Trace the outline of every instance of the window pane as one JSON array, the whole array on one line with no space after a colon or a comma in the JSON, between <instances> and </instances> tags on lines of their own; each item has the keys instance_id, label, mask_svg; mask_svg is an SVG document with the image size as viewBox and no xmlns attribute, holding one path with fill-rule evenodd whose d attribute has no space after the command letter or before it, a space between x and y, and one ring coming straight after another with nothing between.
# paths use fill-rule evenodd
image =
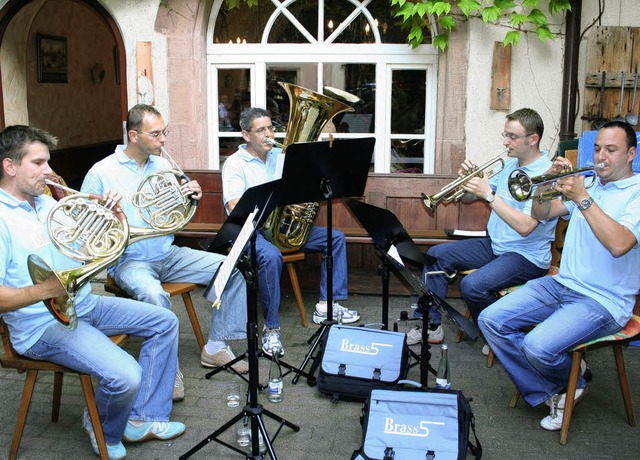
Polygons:
<instances>
[{"instance_id":1,"label":"window pane","mask_svg":"<svg viewBox=\"0 0 640 460\"><path fill-rule=\"evenodd\" d=\"M231 155L235 153L240 145L246 143L242 137L231 137L227 138L220 138L219 142L220 158L220 168L222 168L225 160Z\"/></svg>"},{"instance_id":2,"label":"window pane","mask_svg":"<svg viewBox=\"0 0 640 460\"><path fill-rule=\"evenodd\" d=\"M392 97L391 120L391 133L396 134L424 134L425 122L426 70L394 70L392 73Z\"/></svg>"},{"instance_id":3,"label":"window pane","mask_svg":"<svg viewBox=\"0 0 640 460\"><path fill-rule=\"evenodd\" d=\"M303 34L299 28L302 27L311 36L317 39L318 21L318 6L317 1L312 1L307 0L303 1L296 1L287 8L293 15L300 24L293 24L288 17L281 15L277 18L268 36L268 43L308 43L309 39Z\"/></svg>"},{"instance_id":4,"label":"window pane","mask_svg":"<svg viewBox=\"0 0 640 460\"><path fill-rule=\"evenodd\" d=\"M222 131L240 131L239 118L241 111L251 106L251 92L250 69L218 69L218 94L219 106L218 110L219 120L219 129ZM226 111L227 119L221 117Z\"/></svg>"},{"instance_id":5,"label":"window pane","mask_svg":"<svg viewBox=\"0 0 640 460\"><path fill-rule=\"evenodd\" d=\"M422 173L424 161L424 141L417 139L401 139L403 140L392 139L391 160L391 172L400 173Z\"/></svg>"},{"instance_id":6,"label":"window pane","mask_svg":"<svg viewBox=\"0 0 640 460\"><path fill-rule=\"evenodd\" d=\"M272 117L272 121L278 132L284 132L288 123L290 110L290 100L286 90L278 83L281 82L289 83L303 87L313 91L317 91L317 64L267 64L267 72L266 76L267 86L267 92L266 96L267 104L267 108L271 113Z\"/></svg>"},{"instance_id":7,"label":"window pane","mask_svg":"<svg viewBox=\"0 0 640 460\"><path fill-rule=\"evenodd\" d=\"M214 32L214 43L226 44L227 43L260 43L264 28L269 18L275 9L271 2L260 2L260 7L249 8L246 4L242 3L238 8L229 9L225 1L223 2L216 20Z\"/></svg>"},{"instance_id":8,"label":"window pane","mask_svg":"<svg viewBox=\"0 0 640 460\"><path fill-rule=\"evenodd\" d=\"M324 65L324 86L330 86L350 93L362 100L357 103L346 103L354 108L356 112L342 113L337 115L332 119L337 132L360 133L374 133L375 95L375 64L356 64L333 63Z\"/></svg>"}]
</instances>

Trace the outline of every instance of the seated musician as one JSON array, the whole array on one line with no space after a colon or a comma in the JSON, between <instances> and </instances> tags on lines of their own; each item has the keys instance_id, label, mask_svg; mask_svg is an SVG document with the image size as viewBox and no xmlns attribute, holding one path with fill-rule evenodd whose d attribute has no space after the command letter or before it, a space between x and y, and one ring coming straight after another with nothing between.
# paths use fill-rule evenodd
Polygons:
<instances>
[{"instance_id":1,"label":"seated musician","mask_svg":"<svg viewBox=\"0 0 640 460\"><path fill-rule=\"evenodd\" d=\"M248 188L274 180L277 154L282 152L279 148L273 148L274 130L269 112L260 108L250 108L243 111L240 116L240 124L243 138L247 143L240 146L238 150L225 161L222 169L223 197L226 210L230 213ZM264 324L262 340L263 351L270 355L272 349L278 349L281 356L284 352L280 338L279 308L280 304L280 282L283 262L283 258L279 249L264 238L262 233L258 232L257 238L258 284L264 316ZM348 295L347 278L346 242L342 232L333 229L332 234L333 263L333 318L341 317L343 323L352 323L358 321L360 317L357 311L348 309L339 304L336 300L346 300ZM316 226L312 229L309 240L299 249L306 253L321 252L326 256L327 246L327 233L325 228ZM322 258L320 284L320 300L316 305L313 317L315 323L320 324L327 318L326 265L326 257Z\"/></svg>"},{"instance_id":2,"label":"seated musician","mask_svg":"<svg viewBox=\"0 0 640 460\"><path fill-rule=\"evenodd\" d=\"M542 185L538 188L555 188L567 201L553 199L541 203L535 200L532 212L537 218L546 219L561 216L569 220L559 272L556 276L537 279L496 302L479 315L479 326L487 341L525 399L533 407L545 401L551 408L550 415L542 419L541 426L548 430L561 430L564 410L565 392L572 362L570 350L579 344L614 333L623 327L631 318L637 293L640 289L640 245L640 176L633 174L632 162L636 154L637 143L635 131L625 122L612 121L602 127L595 140L594 164L603 163L604 167L597 170L596 183L587 190L582 174L559 178L556 185ZM576 404L586 395L586 382L580 374L576 394ZM548 173L558 173L564 166L573 167L566 158L558 158ZM525 332L530 325L537 325L529 332Z\"/></svg>"},{"instance_id":3,"label":"seated musician","mask_svg":"<svg viewBox=\"0 0 640 460\"><path fill-rule=\"evenodd\" d=\"M126 125L129 144L117 146L115 152L97 163L87 173L81 189L83 193L101 194L106 190L115 190L122 194L122 206L131 226L151 228L131 201L141 183L151 174L164 170L174 169L168 160L160 156L168 131L161 114L153 106L138 104L129 110ZM161 282L185 282L207 285L224 259L222 255L174 245L172 233L141 240L130 244L116 265L108 270L119 287L135 299L170 309L171 303L168 293L162 289ZM236 358L225 340L246 338L246 283L241 273L235 269L222 296L222 306L218 309L212 309L211 323L208 340L201 352L201 364L206 367L221 367ZM175 381L175 400L181 400L185 394L181 375L178 369ZM200 199L202 192L200 185L194 180L183 185L194 192L193 199ZM243 360L232 365L235 370L242 373L248 372L248 364Z\"/></svg>"},{"instance_id":4,"label":"seated musician","mask_svg":"<svg viewBox=\"0 0 640 460\"><path fill-rule=\"evenodd\" d=\"M547 274L551 259L550 247L555 235L556 219L537 219L531 216L531 201L518 202L510 194L508 184L509 174L518 167L531 176L540 175L549 169L551 162L547 153L540 150L540 142L544 129L544 124L539 114L532 109L524 108L507 115L502 136L507 158L501 171L490 177L473 177L465 183L463 201L485 200L491 209L486 238L471 238L434 246L427 253L438 260L432 265L424 266L423 275L427 287L441 298L445 298L450 278L441 274L429 275L429 272L442 271L450 274L471 269L476 270L463 278L460 284L461 295L471 313L472 318L476 321L481 311L497 300L499 291ZM432 309L429 324L428 339L430 343L441 343L444 337L440 312ZM408 335L408 344L414 344L421 340L421 332L413 329ZM459 173L463 177L474 166L471 161L465 160ZM483 347L483 353L488 354L488 349ZM418 308L417 317L422 314Z\"/></svg>"},{"instance_id":5,"label":"seated musician","mask_svg":"<svg viewBox=\"0 0 640 460\"><path fill-rule=\"evenodd\" d=\"M110 459L121 459L127 455L122 440L134 442L152 438L167 440L181 435L185 430L185 424L169 421L172 409L172 390L177 359L178 337L178 320L170 310L159 311L152 305L128 299L94 296L88 283L78 291L75 304L78 321L77 328L73 330L63 327L48 310L44 303L46 299L63 296L67 293L54 275L42 283L33 285L27 265L28 256L35 253L56 270L78 267L82 264L63 255L52 242L47 229L47 216L56 203L52 197L44 195L45 179L53 172L48 164L49 149L56 145L56 138L40 129L18 125L8 127L0 133L0 158L2 165L0 172L0 312L9 329L12 345L18 353L36 360L46 360L96 377L98 384L95 397ZM129 334L142 339L138 363L133 357L111 341L106 335ZM89 435L93 449L98 455L98 447L86 408L81 423ZM105 193L102 201L113 200L113 194Z\"/></svg>"}]
</instances>

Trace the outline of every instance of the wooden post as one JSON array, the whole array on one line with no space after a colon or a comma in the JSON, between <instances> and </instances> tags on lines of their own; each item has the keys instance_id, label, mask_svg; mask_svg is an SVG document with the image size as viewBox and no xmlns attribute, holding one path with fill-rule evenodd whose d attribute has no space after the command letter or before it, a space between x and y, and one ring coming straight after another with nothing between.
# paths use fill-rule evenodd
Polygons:
<instances>
[{"instance_id":1,"label":"wooden post","mask_svg":"<svg viewBox=\"0 0 640 460\"><path fill-rule=\"evenodd\" d=\"M510 81L511 67L511 46L505 46L500 42L495 42L494 45L492 67L492 82L490 108L493 110L510 110L511 106L511 85Z\"/></svg>"},{"instance_id":2,"label":"wooden post","mask_svg":"<svg viewBox=\"0 0 640 460\"><path fill-rule=\"evenodd\" d=\"M152 57L152 42L137 42L136 47L137 92L137 103L153 105L155 101L153 80Z\"/></svg>"}]
</instances>

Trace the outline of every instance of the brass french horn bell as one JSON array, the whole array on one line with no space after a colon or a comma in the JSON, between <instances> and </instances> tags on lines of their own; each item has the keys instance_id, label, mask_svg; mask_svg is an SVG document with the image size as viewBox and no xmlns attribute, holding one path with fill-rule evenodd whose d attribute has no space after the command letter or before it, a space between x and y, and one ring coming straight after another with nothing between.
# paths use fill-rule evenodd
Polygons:
<instances>
[{"instance_id":1,"label":"brass french horn bell","mask_svg":"<svg viewBox=\"0 0 640 460\"><path fill-rule=\"evenodd\" d=\"M27 261L29 273L34 284L41 284L52 276L56 277L66 291L66 296L47 299L44 303L55 319L65 327L74 330L77 326L77 316L75 308L75 298L79 290L102 270L117 261L127 247L129 227L124 213L115 211L100 204L101 197L77 192L47 179L47 184L66 189L73 193L59 201L50 211L47 218L47 229L53 244L67 257L84 262L82 266L64 270L54 270L39 255L30 254Z\"/></svg>"}]
</instances>

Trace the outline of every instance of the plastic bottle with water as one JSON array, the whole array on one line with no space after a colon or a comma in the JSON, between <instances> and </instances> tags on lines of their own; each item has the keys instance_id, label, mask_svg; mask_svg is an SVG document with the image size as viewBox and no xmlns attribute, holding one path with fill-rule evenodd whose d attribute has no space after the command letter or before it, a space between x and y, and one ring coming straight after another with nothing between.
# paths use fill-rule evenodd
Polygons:
<instances>
[{"instance_id":1,"label":"plastic bottle with water","mask_svg":"<svg viewBox=\"0 0 640 460\"><path fill-rule=\"evenodd\" d=\"M450 375L450 370L448 356L448 347L446 344L442 344L441 349L441 357L438 366L436 377L436 388L440 388L447 389L451 388Z\"/></svg>"},{"instance_id":2,"label":"plastic bottle with water","mask_svg":"<svg viewBox=\"0 0 640 460\"><path fill-rule=\"evenodd\" d=\"M281 367L278 360L278 350L272 350L272 360L269 371L268 392L269 390L268 398L270 402L277 403L283 401L283 380Z\"/></svg>"}]
</instances>

